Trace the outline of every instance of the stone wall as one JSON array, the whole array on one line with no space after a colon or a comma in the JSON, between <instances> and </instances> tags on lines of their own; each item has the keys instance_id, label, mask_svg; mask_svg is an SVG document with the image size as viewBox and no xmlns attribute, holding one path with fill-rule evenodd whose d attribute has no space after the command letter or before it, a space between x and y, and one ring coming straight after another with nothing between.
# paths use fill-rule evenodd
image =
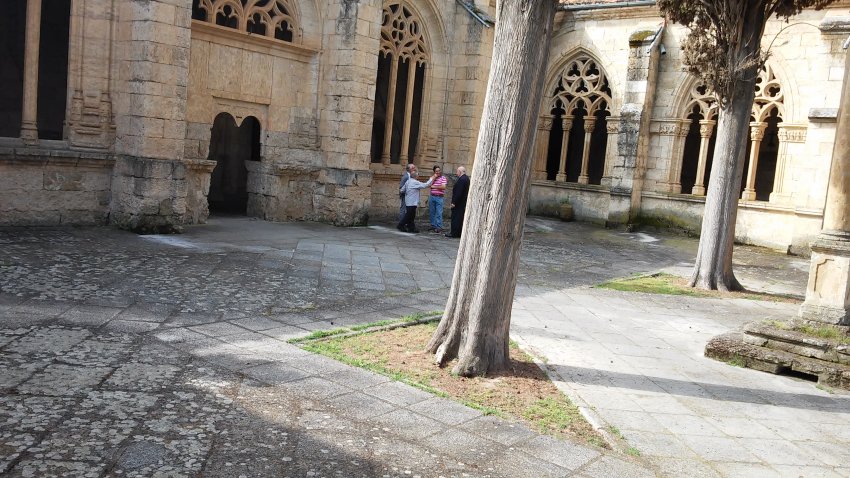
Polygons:
<instances>
[{"instance_id":1,"label":"stone wall","mask_svg":"<svg viewBox=\"0 0 850 478\"><path fill-rule=\"evenodd\" d=\"M106 155L95 153L78 153L30 148L0 148L0 225L32 225L37 226L60 225L103 225L108 220L112 168L115 162Z\"/></svg>"},{"instance_id":2,"label":"stone wall","mask_svg":"<svg viewBox=\"0 0 850 478\"><path fill-rule=\"evenodd\" d=\"M835 132L834 109L838 105L843 68L843 52L839 46L848 34L846 9L850 2L842 1L822 11L808 10L792 20L793 26L780 21L769 21L764 37L765 47L772 42L770 65L781 85L784 96L784 113L779 135L781 141L775 188L768 201L741 201L737 229L738 241L805 253L806 243L819 231ZM612 212L611 205L627 198L614 184L640 179L642 183L637 201L632 194L629 214L640 222L656 223L698 232L705 197L676 194L687 127L685 107L695 80L686 73L681 63L680 44L687 31L680 26L668 25L663 38L664 54L657 59L657 77L649 124L641 129L648 134L644 169L638 160L634 172L623 171L622 143L612 156L610 140L607 158L605 188L572 184L567 187L553 181L536 182L532 190L532 209L545 209L564 197L569 197L579 219L596 220L601 217L624 214L620 205ZM550 80L558 68L582 52L597 60L610 80L613 114L620 125L618 143L626 141L623 106L631 102L628 96L652 94L651 82L642 83L627 68L633 61L627 40L637 31L656 29L661 23L655 7L629 7L559 14L550 61ZM596 200L600 194L611 194L611 202Z\"/></svg>"},{"instance_id":3,"label":"stone wall","mask_svg":"<svg viewBox=\"0 0 850 478\"><path fill-rule=\"evenodd\" d=\"M116 128L115 150L118 154L114 173L110 221L116 226L142 232L175 231L191 217L186 206L186 166L183 162L186 131L186 106L189 59L191 3L184 0L149 0L142 2L120 2L117 26L118 77L115 83L114 105Z\"/></svg>"}]
</instances>

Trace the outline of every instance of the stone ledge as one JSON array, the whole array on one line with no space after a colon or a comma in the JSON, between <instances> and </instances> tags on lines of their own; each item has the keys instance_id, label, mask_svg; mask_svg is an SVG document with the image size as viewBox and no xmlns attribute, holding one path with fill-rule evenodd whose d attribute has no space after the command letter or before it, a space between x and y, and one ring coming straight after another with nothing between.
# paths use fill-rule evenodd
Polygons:
<instances>
[{"instance_id":1,"label":"stone ledge","mask_svg":"<svg viewBox=\"0 0 850 478\"><path fill-rule=\"evenodd\" d=\"M784 329L765 323L755 322L744 325L744 332L743 341L749 344L791 353L820 360L847 365L850 365L850 351L847 350L847 346L842 344L837 340L812 336L793 329Z\"/></svg>"},{"instance_id":2,"label":"stone ledge","mask_svg":"<svg viewBox=\"0 0 850 478\"><path fill-rule=\"evenodd\" d=\"M103 168L112 168L115 163L115 156L109 153L75 151L64 149L60 150L52 149L17 147L0 147L0 165L41 166L61 166Z\"/></svg>"},{"instance_id":3,"label":"stone ledge","mask_svg":"<svg viewBox=\"0 0 850 478\"><path fill-rule=\"evenodd\" d=\"M845 16L843 17L833 17L824 19L817 27L824 33L837 34L850 33L850 17Z\"/></svg>"},{"instance_id":4,"label":"stone ledge","mask_svg":"<svg viewBox=\"0 0 850 478\"><path fill-rule=\"evenodd\" d=\"M816 383L826 386L850 390L850 365L841 364L804 356L781 350L776 350L747 343L744 339L744 334L740 332L733 332L714 337L707 344L704 352L706 357L722 361L734 361L744 367L779 375L799 376L801 374L818 378Z\"/></svg>"}]
</instances>

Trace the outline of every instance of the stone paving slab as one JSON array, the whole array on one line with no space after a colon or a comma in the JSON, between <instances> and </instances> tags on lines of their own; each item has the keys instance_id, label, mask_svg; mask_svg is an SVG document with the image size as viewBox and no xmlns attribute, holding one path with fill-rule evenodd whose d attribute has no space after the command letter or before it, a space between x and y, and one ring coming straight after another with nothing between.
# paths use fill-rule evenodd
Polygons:
<instances>
[{"instance_id":1,"label":"stone paving slab","mask_svg":"<svg viewBox=\"0 0 850 478\"><path fill-rule=\"evenodd\" d=\"M728 330L754 314L781 319L794 311L785 306L737 301L687 300L585 289L601 280L667 268L688 267L696 242L677 237L646 242L643 236L532 218L528 220L520 268L512 334L549 359L568 392L624 434L644 455L638 460L582 445L554 440L454 403L305 352L284 341L310 332L443 308L458 244L434 234L402 235L387 227L340 229L314 223L276 224L242 218L213 218L207 226L190 227L182 236L139 236L107 228L0 229L0 466L1 474L42 476L151 476L157 473L172 476L638 476L740 476L767 471L778 476L824 472L848 476L846 402L811 387L703 360L701 351L707 336ZM751 248L737 248L738 274L767 290L800 290L809 263ZM736 446L747 453L741 461L724 461ZM782 442L779 448L764 448L758 440ZM85 437L81 450L69 437ZM717 448L699 448L717 439Z\"/></svg>"}]
</instances>

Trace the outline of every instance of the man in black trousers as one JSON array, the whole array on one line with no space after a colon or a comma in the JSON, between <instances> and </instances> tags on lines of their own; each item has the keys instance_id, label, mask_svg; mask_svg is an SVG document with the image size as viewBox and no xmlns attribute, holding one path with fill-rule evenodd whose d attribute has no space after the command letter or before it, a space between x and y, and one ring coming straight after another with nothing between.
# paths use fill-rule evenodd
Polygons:
<instances>
[{"instance_id":1,"label":"man in black trousers","mask_svg":"<svg viewBox=\"0 0 850 478\"><path fill-rule=\"evenodd\" d=\"M463 224L468 194L469 192L470 180L466 173L466 169L462 166L457 168L456 173L458 178L453 188L451 203L451 229L449 233L445 234L446 237L460 238L462 233Z\"/></svg>"}]
</instances>

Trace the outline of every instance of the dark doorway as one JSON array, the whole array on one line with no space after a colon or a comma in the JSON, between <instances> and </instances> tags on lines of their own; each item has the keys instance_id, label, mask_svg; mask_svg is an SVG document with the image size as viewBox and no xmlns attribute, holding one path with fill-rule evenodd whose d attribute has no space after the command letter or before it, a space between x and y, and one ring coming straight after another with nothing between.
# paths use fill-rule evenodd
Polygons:
<instances>
[{"instance_id":1,"label":"dark doorway","mask_svg":"<svg viewBox=\"0 0 850 478\"><path fill-rule=\"evenodd\" d=\"M209 159L218 162L211 175L208 199L210 211L235 214L246 214L247 210L248 194L247 187L248 173L245 161L260 161L260 141L261 127L259 121L252 117L245 118L241 126L237 126L233 117L226 113L221 113L215 118L211 134Z\"/></svg>"},{"instance_id":2,"label":"dark doorway","mask_svg":"<svg viewBox=\"0 0 850 478\"><path fill-rule=\"evenodd\" d=\"M26 11L26 0L3 1L3 13L0 17L0 137L20 137L23 88L23 75Z\"/></svg>"}]
</instances>

